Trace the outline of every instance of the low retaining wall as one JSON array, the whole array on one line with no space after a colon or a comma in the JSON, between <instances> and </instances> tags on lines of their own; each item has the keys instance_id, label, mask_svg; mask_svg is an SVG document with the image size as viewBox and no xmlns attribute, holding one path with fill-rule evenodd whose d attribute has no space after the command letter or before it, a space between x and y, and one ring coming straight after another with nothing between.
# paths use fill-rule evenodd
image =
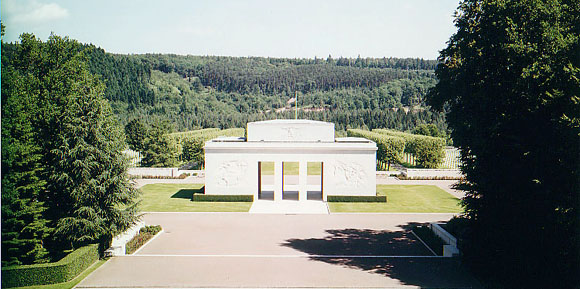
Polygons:
<instances>
[{"instance_id":1,"label":"low retaining wall","mask_svg":"<svg viewBox=\"0 0 580 289\"><path fill-rule=\"evenodd\" d=\"M180 175L178 168L130 168L128 169L128 173L129 175L138 176L157 176L172 177L176 177Z\"/></svg>"},{"instance_id":2,"label":"low retaining wall","mask_svg":"<svg viewBox=\"0 0 580 289\"><path fill-rule=\"evenodd\" d=\"M204 174L204 170L180 170L177 168L144 168L138 167L136 168L128 168L127 173L132 176L148 176L155 177L153 176L170 177L177 177L184 173L192 175L203 176Z\"/></svg>"},{"instance_id":3,"label":"low retaining wall","mask_svg":"<svg viewBox=\"0 0 580 289\"><path fill-rule=\"evenodd\" d=\"M145 221L140 221L130 228L121 234L114 237L112 241L111 247L106 251L113 256L121 256L125 255L126 247L126 243L131 240L134 236L138 234L141 228L145 227Z\"/></svg>"},{"instance_id":4,"label":"low retaining wall","mask_svg":"<svg viewBox=\"0 0 580 289\"><path fill-rule=\"evenodd\" d=\"M443 245L443 256L446 257L452 257L455 255L459 254L459 251L457 247L457 239L440 226L439 224L435 223L430 223L430 229L438 236L448 245Z\"/></svg>"},{"instance_id":5,"label":"low retaining wall","mask_svg":"<svg viewBox=\"0 0 580 289\"><path fill-rule=\"evenodd\" d=\"M460 170L454 169L407 169L401 172L407 177L412 178L461 178L462 174Z\"/></svg>"}]
</instances>

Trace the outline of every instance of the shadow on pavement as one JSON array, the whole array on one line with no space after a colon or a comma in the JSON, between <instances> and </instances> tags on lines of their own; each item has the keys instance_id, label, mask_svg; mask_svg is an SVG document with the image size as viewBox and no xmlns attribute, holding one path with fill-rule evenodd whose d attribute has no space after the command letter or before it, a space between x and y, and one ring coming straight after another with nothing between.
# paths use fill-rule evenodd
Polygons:
<instances>
[{"instance_id":1,"label":"shadow on pavement","mask_svg":"<svg viewBox=\"0 0 580 289\"><path fill-rule=\"evenodd\" d=\"M402 231L386 231L363 229L349 229L327 230L328 235L323 238L297 239L289 239L283 245L311 255L310 259L313 260L383 275L400 281L404 284L419 286L423 288L480 288L479 284L463 266L458 258L392 257L377 258L373 257L362 257L352 258L339 256L434 256L410 231L410 227L421 224L415 223L409 223L401 227ZM333 255L338 257L322 257L318 255Z\"/></svg>"}]
</instances>

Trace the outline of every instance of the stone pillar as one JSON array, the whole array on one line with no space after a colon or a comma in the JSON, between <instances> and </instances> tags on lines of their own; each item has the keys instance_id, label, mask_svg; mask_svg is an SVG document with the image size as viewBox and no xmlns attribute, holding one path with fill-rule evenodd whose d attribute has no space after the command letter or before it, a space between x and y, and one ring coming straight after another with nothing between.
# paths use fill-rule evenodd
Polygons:
<instances>
[{"instance_id":1,"label":"stone pillar","mask_svg":"<svg viewBox=\"0 0 580 289\"><path fill-rule=\"evenodd\" d=\"M298 180L299 188L299 201L306 201L307 199L307 178L308 180L307 171L307 161L300 161L299 164L299 177L298 175L299 181Z\"/></svg>"},{"instance_id":2,"label":"stone pillar","mask_svg":"<svg viewBox=\"0 0 580 289\"><path fill-rule=\"evenodd\" d=\"M283 182L282 178L283 178L282 168L283 162L279 161L275 161L274 164L274 201L278 201L282 200Z\"/></svg>"}]
</instances>

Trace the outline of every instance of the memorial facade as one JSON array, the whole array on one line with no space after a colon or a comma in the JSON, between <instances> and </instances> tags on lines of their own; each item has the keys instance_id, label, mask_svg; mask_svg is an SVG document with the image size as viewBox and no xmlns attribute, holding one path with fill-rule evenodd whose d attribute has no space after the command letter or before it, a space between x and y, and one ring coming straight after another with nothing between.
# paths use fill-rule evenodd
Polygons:
<instances>
[{"instance_id":1,"label":"memorial facade","mask_svg":"<svg viewBox=\"0 0 580 289\"><path fill-rule=\"evenodd\" d=\"M210 140L205 145L205 195L254 195L254 200L321 200L326 201L327 195L376 196L376 143L363 138L335 138L334 124L320 121L302 120L270 120L247 123L247 138L237 138L227 137ZM318 170L313 174L309 174L309 167ZM292 174L288 174L290 163L294 168Z\"/></svg>"}]
</instances>

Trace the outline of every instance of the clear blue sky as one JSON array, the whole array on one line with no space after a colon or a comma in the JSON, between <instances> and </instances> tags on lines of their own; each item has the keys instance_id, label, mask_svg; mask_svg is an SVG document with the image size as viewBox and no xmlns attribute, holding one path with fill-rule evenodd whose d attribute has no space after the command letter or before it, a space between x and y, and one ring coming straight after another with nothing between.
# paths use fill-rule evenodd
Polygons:
<instances>
[{"instance_id":1,"label":"clear blue sky","mask_svg":"<svg viewBox=\"0 0 580 289\"><path fill-rule=\"evenodd\" d=\"M289 1L260 0L246 1L210 0L205 1L181 0L153 1L141 0L1 0L1 18L6 27L5 43L16 41L22 32L31 32L44 41L52 32L104 48L108 52L129 54L150 53L169 53L199 55L256 56L312 58L316 56L325 58L330 54L334 57L418 57L433 60L455 30L453 24L453 14L460 0L386 0L380 1L364 0L342 1L295 0Z\"/></svg>"}]
</instances>

